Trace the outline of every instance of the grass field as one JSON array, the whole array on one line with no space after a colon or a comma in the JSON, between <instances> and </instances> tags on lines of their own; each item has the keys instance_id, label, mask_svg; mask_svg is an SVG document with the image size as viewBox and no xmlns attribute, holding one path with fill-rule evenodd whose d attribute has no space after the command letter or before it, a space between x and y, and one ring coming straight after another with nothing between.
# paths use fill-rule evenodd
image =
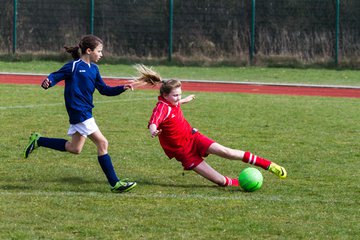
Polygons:
<instances>
[{"instance_id":1,"label":"grass field","mask_svg":"<svg viewBox=\"0 0 360 240\"><path fill-rule=\"evenodd\" d=\"M97 162L95 146L88 140L81 155L74 155L38 148L27 160L20 158L31 131L39 131L45 136L66 138L68 120L63 101L63 88L59 86L44 92L39 86L21 85L0 85L1 104L0 109L1 128L0 154L1 158L0 187L0 239L357 239L360 234L360 191L359 184L360 130L359 99L238 94L232 93L196 93L197 99L183 107L184 113L190 123L205 134L226 146L248 150L282 164L288 171L288 178L283 181L263 170L264 184L261 190L253 193L246 193L237 188L220 188L191 172L183 172L181 166L174 160L168 160L160 147L157 139L151 139L147 129L147 121L156 102L157 91L143 91L127 92L117 97L104 97L96 93L94 115L100 128L110 143L109 152L120 177L130 177L138 182L138 187L131 192L123 194L112 194ZM240 162L225 160L210 155L206 161L223 174L235 177L247 165Z\"/></svg>"}]
</instances>

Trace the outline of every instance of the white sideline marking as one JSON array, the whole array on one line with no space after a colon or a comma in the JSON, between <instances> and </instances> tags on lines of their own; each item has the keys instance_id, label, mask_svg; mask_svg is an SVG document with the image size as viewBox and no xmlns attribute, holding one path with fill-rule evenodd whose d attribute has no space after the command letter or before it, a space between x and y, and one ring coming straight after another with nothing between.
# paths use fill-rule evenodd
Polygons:
<instances>
[{"instance_id":1,"label":"white sideline marking","mask_svg":"<svg viewBox=\"0 0 360 240\"><path fill-rule=\"evenodd\" d=\"M0 110L15 109L31 108L40 107L55 106L64 105L64 103L53 103L51 104L46 104L30 105L23 105L7 106L0 106Z\"/></svg>"},{"instance_id":2,"label":"white sideline marking","mask_svg":"<svg viewBox=\"0 0 360 240\"><path fill-rule=\"evenodd\" d=\"M48 192L44 191L30 192L5 192L0 192L0 196L41 196L48 197L52 196L57 197L65 197L63 196L76 197L81 196L109 198L109 195L115 196L118 198L135 199L133 198L154 199L177 199L182 200L191 199L206 200L213 201L236 200L246 201L263 200L275 202L290 202L294 203L299 202L303 203L307 201L312 201L312 198L283 198L277 195L269 196L265 198L263 196L259 196L249 195L243 192L239 192L239 195L225 196L211 196L199 194L180 194L182 195L174 194L155 193L147 194L140 194L133 192L121 194L116 194L109 192L105 193L101 192L75 192L71 191L63 192ZM355 204L355 199L324 199L320 201L323 203L331 203L338 202L344 203Z\"/></svg>"},{"instance_id":3,"label":"white sideline marking","mask_svg":"<svg viewBox=\"0 0 360 240\"><path fill-rule=\"evenodd\" d=\"M28 105L24 105L6 106L0 106L0 110L15 109L35 108L43 107L58 106L65 106L65 103L61 102L62 103L52 103L46 104ZM132 98L130 99L126 99L112 100L94 101L94 104L109 103L122 102L137 101L146 100L157 99L155 98Z\"/></svg>"},{"instance_id":4,"label":"white sideline marking","mask_svg":"<svg viewBox=\"0 0 360 240\"><path fill-rule=\"evenodd\" d=\"M129 198L142 198L165 199L197 199L217 201L232 200L246 200L248 195L228 196L212 196L197 194L177 195L179 194L165 194L161 193L157 194L140 194L134 193L116 194L112 193L90 192L51 192L40 191L36 192L0 192L0 196L48 196L53 196L57 197L66 196L100 196L108 199L108 195L115 195L120 197ZM285 201L277 196L272 197L266 199L268 200L273 201ZM253 201L255 197L251 197L251 201ZM263 199L260 196L259 199Z\"/></svg>"}]
</instances>

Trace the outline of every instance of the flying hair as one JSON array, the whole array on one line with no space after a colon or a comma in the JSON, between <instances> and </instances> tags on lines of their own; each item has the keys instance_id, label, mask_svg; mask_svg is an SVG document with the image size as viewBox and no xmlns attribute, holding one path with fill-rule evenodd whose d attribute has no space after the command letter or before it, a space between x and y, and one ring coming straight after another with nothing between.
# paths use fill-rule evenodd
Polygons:
<instances>
[{"instance_id":1,"label":"flying hair","mask_svg":"<svg viewBox=\"0 0 360 240\"><path fill-rule=\"evenodd\" d=\"M161 76L155 71L152 69L142 64L133 65L140 75L139 77L134 80L134 81L137 86L141 86L148 85L155 86L161 84L160 89L160 95L165 95L169 94L172 90L176 88L181 87L181 82L178 80L174 79L162 80Z\"/></svg>"},{"instance_id":2,"label":"flying hair","mask_svg":"<svg viewBox=\"0 0 360 240\"><path fill-rule=\"evenodd\" d=\"M135 81L141 82L148 85L155 86L163 82L160 75L156 72L150 68L142 64L138 64L134 65L134 67L138 72L140 75Z\"/></svg>"}]
</instances>

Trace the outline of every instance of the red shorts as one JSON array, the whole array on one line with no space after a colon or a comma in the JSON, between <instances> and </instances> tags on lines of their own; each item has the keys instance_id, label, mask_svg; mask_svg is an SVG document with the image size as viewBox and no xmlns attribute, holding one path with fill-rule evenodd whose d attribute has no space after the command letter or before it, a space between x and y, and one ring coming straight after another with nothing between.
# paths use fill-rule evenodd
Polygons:
<instances>
[{"instance_id":1,"label":"red shorts","mask_svg":"<svg viewBox=\"0 0 360 240\"><path fill-rule=\"evenodd\" d=\"M212 143L216 142L215 141L205 136L198 132L197 132L192 136L194 136L190 141L182 150L175 153L175 156L176 160L181 162L184 168L184 170L191 170L197 166L202 162L204 157L208 156L207 151Z\"/></svg>"}]
</instances>

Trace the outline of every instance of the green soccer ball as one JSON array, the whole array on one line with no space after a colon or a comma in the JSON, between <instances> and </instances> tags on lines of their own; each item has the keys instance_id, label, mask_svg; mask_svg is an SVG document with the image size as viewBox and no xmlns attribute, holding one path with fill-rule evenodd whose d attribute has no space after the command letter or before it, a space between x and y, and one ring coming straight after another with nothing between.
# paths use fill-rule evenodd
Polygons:
<instances>
[{"instance_id":1,"label":"green soccer ball","mask_svg":"<svg viewBox=\"0 0 360 240\"><path fill-rule=\"evenodd\" d=\"M261 188L261 187L263 183L263 177L261 173L258 169L250 167L248 167L241 171L241 172L238 179L241 187L244 191L251 192L255 191Z\"/></svg>"}]
</instances>

